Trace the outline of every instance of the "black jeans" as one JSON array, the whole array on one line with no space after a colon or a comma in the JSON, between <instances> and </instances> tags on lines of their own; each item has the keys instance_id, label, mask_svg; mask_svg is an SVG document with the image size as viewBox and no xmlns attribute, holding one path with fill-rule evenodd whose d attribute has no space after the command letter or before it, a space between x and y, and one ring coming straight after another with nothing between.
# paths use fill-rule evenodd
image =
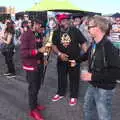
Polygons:
<instances>
[{"instance_id":1,"label":"black jeans","mask_svg":"<svg viewBox=\"0 0 120 120\"><path fill-rule=\"evenodd\" d=\"M9 73L13 73L14 75L15 71L15 67L13 62L13 58L14 52L12 51L7 52L2 53L5 57L5 62L7 66L8 70Z\"/></svg>"},{"instance_id":2,"label":"black jeans","mask_svg":"<svg viewBox=\"0 0 120 120\"><path fill-rule=\"evenodd\" d=\"M62 95L60 96L64 96L66 93L68 82L67 77L68 79L68 74L69 76L69 81L70 85L69 83L70 91L70 97L73 98L77 98L78 96L79 85L80 77L80 66L79 64L74 67L70 67L68 64L68 63L63 62L59 62L57 63L58 77L58 87L57 94Z\"/></svg>"},{"instance_id":3,"label":"black jeans","mask_svg":"<svg viewBox=\"0 0 120 120\"><path fill-rule=\"evenodd\" d=\"M30 109L33 110L37 107L38 103L37 102L37 98L41 84L41 80L43 76L43 71L44 65L42 64L40 65L39 66L38 71L29 71L25 72L28 74L26 74L26 78L28 82L28 97L30 98L28 98Z\"/></svg>"}]
</instances>

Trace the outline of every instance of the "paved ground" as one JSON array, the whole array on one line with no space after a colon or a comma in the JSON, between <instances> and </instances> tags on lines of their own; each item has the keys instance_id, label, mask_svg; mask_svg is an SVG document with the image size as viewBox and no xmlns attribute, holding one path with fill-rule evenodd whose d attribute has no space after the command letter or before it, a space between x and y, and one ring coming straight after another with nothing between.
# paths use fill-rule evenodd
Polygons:
<instances>
[{"instance_id":1,"label":"paved ground","mask_svg":"<svg viewBox=\"0 0 120 120\"><path fill-rule=\"evenodd\" d=\"M87 83L85 83L81 81L80 85L79 100L78 104L77 105L72 107L68 105L69 98L69 94L64 98L61 100L57 102L51 102L51 97L55 94L57 85L57 78L56 65L56 61L54 57L52 56L50 59L50 63L49 63L45 79L45 83L42 87L39 93L39 103L45 105L47 109L41 113L44 115L45 119L46 120L83 120L83 112L82 108L84 100L83 99L85 91L87 87ZM27 116L28 108L27 97L27 84L25 80L25 73L21 70L19 56L18 52L15 56L15 61L17 72L17 77L12 79L7 79L6 77L2 76L0 76L0 120L33 120ZM120 95L120 86L118 83L117 88L113 101L113 120L120 120ZM5 67L3 55L0 55L0 74L2 75L6 69ZM97 119L96 115L94 120L98 120Z\"/></svg>"}]
</instances>

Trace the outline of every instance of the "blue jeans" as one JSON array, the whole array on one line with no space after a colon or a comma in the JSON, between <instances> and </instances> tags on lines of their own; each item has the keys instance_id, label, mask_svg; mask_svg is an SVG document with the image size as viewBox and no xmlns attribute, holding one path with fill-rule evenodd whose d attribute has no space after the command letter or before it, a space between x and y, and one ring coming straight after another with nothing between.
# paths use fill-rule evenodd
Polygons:
<instances>
[{"instance_id":1,"label":"blue jeans","mask_svg":"<svg viewBox=\"0 0 120 120\"><path fill-rule=\"evenodd\" d=\"M96 117L94 116L94 112L96 109L98 116L99 120L112 120L112 98L115 91L115 89L109 90L107 90L99 88L94 87L91 85L90 85L87 90L86 93L84 100L84 120L93 120L93 117ZM96 120L98 118L94 119Z\"/></svg>"}]
</instances>

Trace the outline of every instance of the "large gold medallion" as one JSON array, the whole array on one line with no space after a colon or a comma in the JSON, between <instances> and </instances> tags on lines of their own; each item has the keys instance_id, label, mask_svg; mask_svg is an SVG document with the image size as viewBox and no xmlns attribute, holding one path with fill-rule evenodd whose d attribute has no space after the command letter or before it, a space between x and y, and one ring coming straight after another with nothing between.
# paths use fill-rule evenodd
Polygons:
<instances>
[{"instance_id":1,"label":"large gold medallion","mask_svg":"<svg viewBox=\"0 0 120 120\"><path fill-rule=\"evenodd\" d=\"M70 36L66 33L64 33L61 38L61 44L66 48L70 45L71 41L71 40Z\"/></svg>"}]
</instances>

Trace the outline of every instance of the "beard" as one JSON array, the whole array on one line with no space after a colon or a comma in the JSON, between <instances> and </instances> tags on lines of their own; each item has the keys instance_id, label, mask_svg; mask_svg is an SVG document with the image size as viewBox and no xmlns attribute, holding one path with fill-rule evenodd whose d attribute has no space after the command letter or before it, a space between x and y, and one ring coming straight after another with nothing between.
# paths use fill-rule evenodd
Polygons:
<instances>
[{"instance_id":1,"label":"beard","mask_svg":"<svg viewBox=\"0 0 120 120\"><path fill-rule=\"evenodd\" d=\"M60 25L61 31L64 31L62 32L68 31L69 27L70 26Z\"/></svg>"}]
</instances>

